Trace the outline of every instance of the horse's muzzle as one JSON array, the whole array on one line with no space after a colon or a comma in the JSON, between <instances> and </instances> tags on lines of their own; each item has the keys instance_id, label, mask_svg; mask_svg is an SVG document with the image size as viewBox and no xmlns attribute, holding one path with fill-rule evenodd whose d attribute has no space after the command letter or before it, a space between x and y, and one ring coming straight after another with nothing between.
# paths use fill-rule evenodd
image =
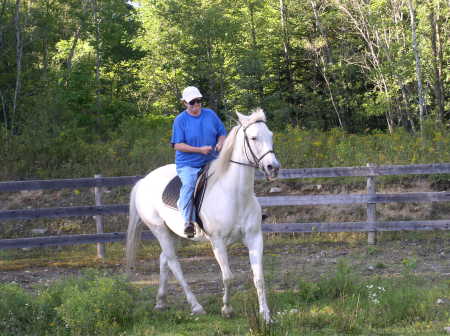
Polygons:
<instances>
[{"instance_id":1,"label":"horse's muzzle","mask_svg":"<svg viewBox=\"0 0 450 336\"><path fill-rule=\"evenodd\" d=\"M280 164L276 161L272 163L265 166L265 172L266 178L270 181L275 179L279 176L278 175L280 168Z\"/></svg>"}]
</instances>

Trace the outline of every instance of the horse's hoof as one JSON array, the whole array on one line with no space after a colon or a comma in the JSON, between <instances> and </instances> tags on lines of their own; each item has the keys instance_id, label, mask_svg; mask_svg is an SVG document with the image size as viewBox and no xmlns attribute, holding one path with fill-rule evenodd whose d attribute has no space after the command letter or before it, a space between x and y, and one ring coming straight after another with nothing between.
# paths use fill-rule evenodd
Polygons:
<instances>
[{"instance_id":1,"label":"horse's hoof","mask_svg":"<svg viewBox=\"0 0 450 336\"><path fill-rule=\"evenodd\" d=\"M201 307L198 307L193 309L191 314L194 315L205 315L206 313L204 309L202 308L204 307L199 306Z\"/></svg>"},{"instance_id":2,"label":"horse's hoof","mask_svg":"<svg viewBox=\"0 0 450 336\"><path fill-rule=\"evenodd\" d=\"M166 304L160 303L159 303L155 305L154 309L156 310L163 311L161 310L166 310L168 308Z\"/></svg>"},{"instance_id":3,"label":"horse's hoof","mask_svg":"<svg viewBox=\"0 0 450 336\"><path fill-rule=\"evenodd\" d=\"M221 312L222 312L222 316L225 318L231 318L233 314L233 310L231 306L223 306Z\"/></svg>"}]
</instances>

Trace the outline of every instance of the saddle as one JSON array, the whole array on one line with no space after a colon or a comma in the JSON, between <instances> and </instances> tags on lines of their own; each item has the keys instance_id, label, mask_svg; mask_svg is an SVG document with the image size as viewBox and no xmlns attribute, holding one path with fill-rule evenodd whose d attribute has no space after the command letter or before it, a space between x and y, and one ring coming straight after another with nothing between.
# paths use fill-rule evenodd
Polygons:
<instances>
[{"instance_id":1,"label":"saddle","mask_svg":"<svg viewBox=\"0 0 450 336\"><path fill-rule=\"evenodd\" d=\"M203 200L206 189L208 176L209 164L200 170L198 176L195 190L193 195L193 199L197 223L202 230L204 230L202 221L199 215ZM169 182L163 192L162 196L162 200L165 205L175 210L178 210L177 201L178 201L182 184L180 179L177 175Z\"/></svg>"}]
</instances>

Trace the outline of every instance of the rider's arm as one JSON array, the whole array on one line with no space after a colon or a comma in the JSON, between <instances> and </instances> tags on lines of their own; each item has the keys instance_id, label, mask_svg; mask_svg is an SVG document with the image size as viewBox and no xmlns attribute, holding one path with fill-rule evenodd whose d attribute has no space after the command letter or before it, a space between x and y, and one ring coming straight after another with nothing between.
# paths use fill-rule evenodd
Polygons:
<instances>
[{"instance_id":1,"label":"rider's arm","mask_svg":"<svg viewBox=\"0 0 450 336\"><path fill-rule=\"evenodd\" d=\"M225 135L221 135L223 136L219 136L215 149L216 149L216 151L220 152L221 148L222 149L224 141L225 141L226 137Z\"/></svg>"},{"instance_id":2,"label":"rider's arm","mask_svg":"<svg viewBox=\"0 0 450 336\"><path fill-rule=\"evenodd\" d=\"M174 149L179 151L191 153L198 153L206 155L210 153L212 149L212 147L210 146L194 147L184 143L175 143L174 145Z\"/></svg>"}]
</instances>

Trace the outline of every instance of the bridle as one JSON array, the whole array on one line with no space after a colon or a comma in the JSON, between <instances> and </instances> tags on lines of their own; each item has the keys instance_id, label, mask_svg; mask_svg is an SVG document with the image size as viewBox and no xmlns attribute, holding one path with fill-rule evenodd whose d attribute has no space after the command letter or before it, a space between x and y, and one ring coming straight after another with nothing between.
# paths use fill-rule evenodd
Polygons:
<instances>
[{"instance_id":1,"label":"bridle","mask_svg":"<svg viewBox=\"0 0 450 336\"><path fill-rule=\"evenodd\" d=\"M240 162L232 160L229 161L236 164L237 164L254 168L259 169L260 167L260 163L265 156L271 153L275 153L272 149L266 152L258 158L252 149L249 139L246 133L247 128L256 123L264 123L266 122L262 120L258 120L258 121L253 122L244 127L242 125L239 127L243 127L244 139L245 140L244 145L244 152L248 161L248 163ZM251 159L249 156L248 151L250 153Z\"/></svg>"}]
</instances>

